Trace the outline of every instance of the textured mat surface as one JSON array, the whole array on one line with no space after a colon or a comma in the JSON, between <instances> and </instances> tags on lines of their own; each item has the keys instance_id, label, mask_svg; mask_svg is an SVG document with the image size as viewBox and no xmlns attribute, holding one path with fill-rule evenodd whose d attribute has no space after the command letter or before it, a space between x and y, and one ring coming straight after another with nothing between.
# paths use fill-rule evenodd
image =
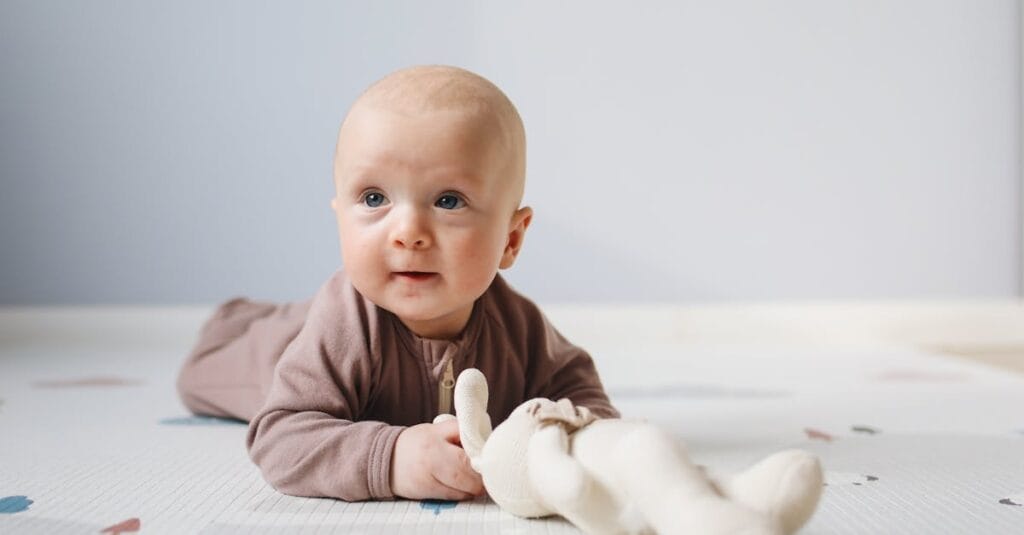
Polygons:
<instances>
[{"instance_id":1,"label":"textured mat surface","mask_svg":"<svg viewBox=\"0 0 1024 535\"><path fill-rule=\"evenodd\" d=\"M591 348L612 397L627 416L645 417L669 428L687 443L696 461L719 473L739 469L780 448L802 447L820 454L828 475L822 506L803 533L832 534L925 533L1024 534L1024 378L946 357L898 349L857 352L700 348L626 341ZM244 451L245 425L232 421L190 416L177 401L173 386L174 374L193 333L182 332L179 342L133 345L36 340L0 345L0 533L575 533L574 528L558 520L525 521L505 514L485 500L472 503L420 502L354 503L283 496L265 485Z\"/></svg>"}]
</instances>

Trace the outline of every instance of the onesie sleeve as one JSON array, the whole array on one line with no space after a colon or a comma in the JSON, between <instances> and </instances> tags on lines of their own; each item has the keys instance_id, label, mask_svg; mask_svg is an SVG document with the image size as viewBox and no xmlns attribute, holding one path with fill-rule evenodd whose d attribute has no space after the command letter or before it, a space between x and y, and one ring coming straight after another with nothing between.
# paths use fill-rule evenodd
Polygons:
<instances>
[{"instance_id":1,"label":"onesie sleeve","mask_svg":"<svg viewBox=\"0 0 1024 535\"><path fill-rule=\"evenodd\" d=\"M377 421L359 421L371 395L375 377L373 329L366 308L358 294L335 279L328 282L315 297L303 328L285 350L275 371L265 404L250 423L247 441L250 456L270 484L283 493L300 496L337 498L348 501L393 498L390 483L390 460L397 437L404 428Z\"/></svg>"},{"instance_id":2,"label":"onesie sleeve","mask_svg":"<svg viewBox=\"0 0 1024 535\"><path fill-rule=\"evenodd\" d=\"M541 345L539 349L540 362L534 367L535 377L531 384L536 385L537 390L528 397L543 397L555 400L567 398L577 405L586 407L596 416L603 418L618 418L620 414L611 403L605 391L592 358L586 351L570 342L555 329L545 317L541 316L543 334L539 338Z\"/></svg>"}]
</instances>

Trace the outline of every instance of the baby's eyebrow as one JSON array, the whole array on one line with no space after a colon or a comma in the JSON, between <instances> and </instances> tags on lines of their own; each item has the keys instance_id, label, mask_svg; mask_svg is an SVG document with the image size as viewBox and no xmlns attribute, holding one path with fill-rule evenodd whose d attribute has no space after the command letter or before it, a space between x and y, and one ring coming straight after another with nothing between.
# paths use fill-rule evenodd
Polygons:
<instances>
[{"instance_id":1,"label":"baby's eyebrow","mask_svg":"<svg viewBox=\"0 0 1024 535\"><path fill-rule=\"evenodd\" d=\"M371 172L369 168L350 170L339 175L339 184L348 190L361 189L374 186L379 182L379 174Z\"/></svg>"},{"instance_id":2,"label":"baby's eyebrow","mask_svg":"<svg viewBox=\"0 0 1024 535\"><path fill-rule=\"evenodd\" d=\"M481 186L486 181L485 176L478 172L464 169L453 169L449 169L439 170L431 174L436 175L436 179L440 183L444 183L451 184L454 189L473 189Z\"/></svg>"}]
</instances>

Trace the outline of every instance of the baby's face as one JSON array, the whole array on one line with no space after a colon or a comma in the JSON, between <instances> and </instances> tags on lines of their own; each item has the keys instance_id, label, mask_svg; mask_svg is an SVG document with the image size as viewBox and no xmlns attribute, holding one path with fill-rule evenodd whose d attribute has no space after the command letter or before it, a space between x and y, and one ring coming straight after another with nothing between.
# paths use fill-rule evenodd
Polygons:
<instances>
[{"instance_id":1,"label":"baby's face","mask_svg":"<svg viewBox=\"0 0 1024 535\"><path fill-rule=\"evenodd\" d=\"M331 205L336 212L345 270L356 289L371 301L395 314L418 335L433 338L451 338L458 334L468 321L474 301L488 288L499 268L509 267L516 257L531 216L530 208L517 209L519 191L508 175L508 152L491 124L460 111L424 111L410 114L366 106L351 111L339 136L336 175L337 194Z\"/></svg>"}]
</instances>

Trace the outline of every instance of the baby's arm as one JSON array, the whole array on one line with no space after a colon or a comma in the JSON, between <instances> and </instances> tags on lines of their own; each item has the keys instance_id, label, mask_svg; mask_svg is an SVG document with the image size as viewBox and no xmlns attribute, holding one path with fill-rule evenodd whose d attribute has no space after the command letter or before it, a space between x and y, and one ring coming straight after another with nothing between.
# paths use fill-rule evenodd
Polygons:
<instances>
[{"instance_id":1,"label":"baby's arm","mask_svg":"<svg viewBox=\"0 0 1024 535\"><path fill-rule=\"evenodd\" d=\"M301 331L285 350L274 373L266 402L250 423L248 438L249 453L267 481L281 492L294 495L338 498L351 501L394 497L460 499L483 490L478 477L469 467L463 450L457 446L457 429L429 424L416 425L408 428L377 421L360 421L370 398L379 365L371 351L366 328L351 321L362 316L353 301L334 298L338 291L329 287L314 300Z\"/></svg>"},{"instance_id":2,"label":"baby's arm","mask_svg":"<svg viewBox=\"0 0 1024 535\"><path fill-rule=\"evenodd\" d=\"M537 390L527 397L543 397L555 400L568 397L575 405L587 407L594 415L604 418L618 418L620 413L611 404L600 380L597 370L591 357L586 351L568 341L544 317L543 341L533 358L538 359L533 368L535 372L530 384L536 385Z\"/></svg>"},{"instance_id":3,"label":"baby's arm","mask_svg":"<svg viewBox=\"0 0 1024 535\"><path fill-rule=\"evenodd\" d=\"M247 441L251 458L259 466L265 479L278 490L291 495L338 498L350 501L389 498L394 495L390 487L390 460L396 440L404 428L376 421L355 421L362 405L361 367L368 366L368 362L353 361L350 375L340 381L336 369L330 364L328 355L315 352L309 354L307 344L301 343L309 325L285 352L278 366L264 407L250 423Z\"/></svg>"},{"instance_id":4,"label":"baby's arm","mask_svg":"<svg viewBox=\"0 0 1024 535\"><path fill-rule=\"evenodd\" d=\"M354 422L350 419L340 419L320 411L271 410L260 413L250 428L250 453L268 481L281 492L294 495L340 498L349 501L389 498L393 496L414 499L464 500L483 493L481 477L470 467L468 458L459 443L457 422L453 420L439 424L421 424L406 428L372 421Z\"/></svg>"},{"instance_id":5,"label":"baby's arm","mask_svg":"<svg viewBox=\"0 0 1024 535\"><path fill-rule=\"evenodd\" d=\"M340 498L350 501L393 497L390 485L390 461L396 440L404 428L377 421L359 421L368 403L378 364L371 349L366 311L359 298L339 277L333 277L316 293L301 329L284 351L274 371L264 405L250 422L247 442L250 456L270 484L280 491L292 495Z\"/></svg>"}]
</instances>

